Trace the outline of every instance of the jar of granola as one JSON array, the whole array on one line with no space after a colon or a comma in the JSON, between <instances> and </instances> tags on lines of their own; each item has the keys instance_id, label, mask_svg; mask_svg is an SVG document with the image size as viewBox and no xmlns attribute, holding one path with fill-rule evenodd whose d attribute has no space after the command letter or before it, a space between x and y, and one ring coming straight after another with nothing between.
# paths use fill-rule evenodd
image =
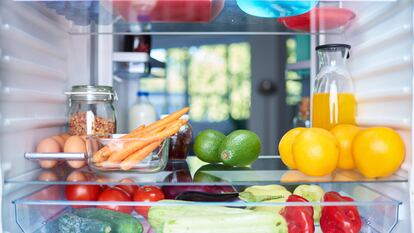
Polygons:
<instances>
[{"instance_id":1,"label":"jar of granola","mask_svg":"<svg viewBox=\"0 0 414 233\"><path fill-rule=\"evenodd\" d=\"M81 136L86 135L95 135L114 134L116 131L116 116L113 102L117 100L116 95L111 86L96 86L81 85L77 86L73 86L71 92L65 93L70 96L69 101L69 134Z\"/></svg>"}]
</instances>

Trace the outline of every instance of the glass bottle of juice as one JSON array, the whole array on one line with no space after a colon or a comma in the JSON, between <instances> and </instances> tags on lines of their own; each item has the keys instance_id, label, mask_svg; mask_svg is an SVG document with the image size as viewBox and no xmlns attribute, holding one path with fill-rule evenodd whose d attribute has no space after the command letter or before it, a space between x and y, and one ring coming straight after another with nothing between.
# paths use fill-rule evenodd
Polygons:
<instances>
[{"instance_id":1,"label":"glass bottle of juice","mask_svg":"<svg viewBox=\"0 0 414 233\"><path fill-rule=\"evenodd\" d=\"M353 85L351 77L346 67L346 61L349 57L349 53L351 46L346 44L328 44L315 47L319 58L319 72L316 77L312 98L312 127L317 127L329 130L338 124L355 124L356 106L356 102L353 90Z\"/></svg>"}]
</instances>

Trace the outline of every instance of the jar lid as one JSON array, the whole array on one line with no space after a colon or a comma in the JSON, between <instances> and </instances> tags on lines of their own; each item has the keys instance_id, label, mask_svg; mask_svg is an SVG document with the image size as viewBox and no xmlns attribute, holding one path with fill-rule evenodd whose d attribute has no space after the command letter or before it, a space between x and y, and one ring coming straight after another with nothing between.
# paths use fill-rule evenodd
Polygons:
<instances>
[{"instance_id":1,"label":"jar lid","mask_svg":"<svg viewBox=\"0 0 414 233\"><path fill-rule=\"evenodd\" d=\"M81 85L74 85L76 86L72 86L72 88L70 92L65 92L66 95L70 95L71 99L76 100L98 100L105 101L116 100L117 98L116 94L111 86L103 86Z\"/></svg>"}]
</instances>

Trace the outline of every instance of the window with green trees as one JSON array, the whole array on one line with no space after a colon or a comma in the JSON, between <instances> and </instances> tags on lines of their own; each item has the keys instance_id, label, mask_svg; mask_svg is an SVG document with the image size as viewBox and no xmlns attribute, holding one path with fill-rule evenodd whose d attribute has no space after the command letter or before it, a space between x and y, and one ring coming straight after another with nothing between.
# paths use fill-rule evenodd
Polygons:
<instances>
[{"instance_id":1,"label":"window with green trees","mask_svg":"<svg viewBox=\"0 0 414 233\"><path fill-rule=\"evenodd\" d=\"M190 116L193 121L197 121L218 122L230 119L239 120L243 120L248 119L250 114L251 94L250 44L246 43L235 43L231 44L222 44L180 48L172 48L161 51L154 51L159 55L158 59L163 60L167 63L165 89L167 95L174 96L183 96L175 105L171 110L188 104L191 108ZM145 84L146 90L151 91L151 84ZM175 104L170 102L170 106ZM170 101L172 98L166 98Z\"/></svg>"}]
</instances>

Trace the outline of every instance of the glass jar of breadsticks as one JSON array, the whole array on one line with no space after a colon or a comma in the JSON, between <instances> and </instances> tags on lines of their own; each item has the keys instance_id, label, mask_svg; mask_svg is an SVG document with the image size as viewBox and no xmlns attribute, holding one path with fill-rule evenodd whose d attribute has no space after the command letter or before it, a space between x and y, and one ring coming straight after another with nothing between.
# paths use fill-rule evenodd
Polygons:
<instances>
[{"instance_id":1,"label":"glass jar of breadsticks","mask_svg":"<svg viewBox=\"0 0 414 233\"><path fill-rule=\"evenodd\" d=\"M168 162L168 158L170 137L177 133L181 127L187 124L188 119L179 119L188 112L189 108L185 108L171 114L164 118L158 121L148 125L144 125L140 126L128 134L122 135L98 135L88 136L86 140L87 144L88 163L90 168L95 171L114 172L126 172L149 173L157 172L163 170Z\"/></svg>"}]
</instances>

